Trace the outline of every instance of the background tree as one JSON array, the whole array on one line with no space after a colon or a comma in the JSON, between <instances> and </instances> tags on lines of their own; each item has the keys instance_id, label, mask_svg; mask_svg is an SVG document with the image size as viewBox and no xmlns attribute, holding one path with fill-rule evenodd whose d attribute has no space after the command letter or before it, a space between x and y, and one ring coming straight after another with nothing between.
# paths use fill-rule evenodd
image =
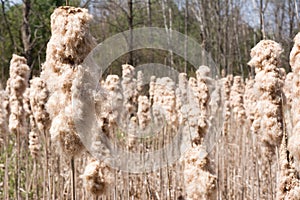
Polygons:
<instances>
[{"instance_id":1,"label":"background tree","mask_svg":"<svg viewBox=\"0 0 300 200\"><path fill-rule=\"evenodd\" d=\"M283 46L284 50L282 66L289 70L288 55L292 46L292 39L299 30L299 2L295 0L256 0L252 1L240 0L140 0L136 1L130 0L72 0L68 4L88 8L95 18L91 27L93 35L99 43L111 36L118 33L140 27L158 27L166 29L171 38L171 33L170 29L175 30L195 39L212 57L220 71L224 70L228 74L239 74L246 78L251 71L247 65L250 49L262 38L275 40ZM8 0L1 0L0 37L0 54L1 80L5 82L8 72L8 66L12 53L24 55L32 69L32 74L38 74L42 63L44 62L46 45L50 35L50 15L54 8L65 4L64 0L26 0L18 4ZM171 52L147 49L133 51L120 57L110 67L108 73L120 73L120 64L129 63L138 66L142 64L156 62L169 65L180 71L185 71L189 74L193 74L193 67L182 58ZM132 38L127 41L130 49Z\"/></svg>"}]
</instances>

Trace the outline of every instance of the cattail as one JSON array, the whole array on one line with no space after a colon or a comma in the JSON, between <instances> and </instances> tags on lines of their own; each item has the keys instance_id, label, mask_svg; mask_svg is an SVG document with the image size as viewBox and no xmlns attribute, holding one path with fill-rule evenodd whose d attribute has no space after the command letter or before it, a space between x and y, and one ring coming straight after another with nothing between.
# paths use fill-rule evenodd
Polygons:
<instances>
[{"instance_id":1,"label":"cattail","mask_svg":"<svg viewBox=\"0 0 300 200\"><path fill-rule=\"evenodd\" d=\"M137 96L136 79L134 78L135 74L135 71L133 66L126 64L124 65L122 65L122 79L121 84L123 92L124 97L124 101L123 105L127 114L125 115L129 116L135 113L136 112L137 102Z\"/></svg>"},{"instance_id":2,"label":"cattail","mask_svg":"<svg viewBox=\"0 0 300 200\"><path fill-rule=\"evenodd\" d=\"M300 56L299 54L300 50L299 51L300 43L300 33L298 33L294 39L294 45L290 54L290 64L293 72L292 79L293 77L291 93L291 98L293 101L291 102L292 118L292 122L293 126L292 135L289 139L288 144L288 148L291 154L295 160L296 166L298 166L300 161L300 138L299 134L300 128L300 111L299 107L300 99L299 97L300 93L300 88L299 84L300 80L300 60L299 62ZM296 167L299 171L300 167Z\"/></svg>"},{"instance_id":3,"label":"cattail","mask_svg":"<svg viewBox=\"0 0 300 200\"><path fill-rule=\"evenodd\" d=\"M151 76L150 78L149 89L149 97L150 103L152 106L153 102L155 87L156 78L155 76Z\"/></svg>"},{"instance_id":4,"label":"cattail","mask_svg":"<svg viewBox=\"0 0 300 200\"><path fill-rule=\"evenodd\" d=\"M45 82L40 78L34 77L36 78L31 79L30 82L30 97L29 95L30 100L30 104L32 112L36 125L40 132L42 132L46 131L49 127L50 123L48 111L47 113L45 106L47 102L48 96L48 91Z\"/></svg>"},{"instance_id":5,"label":"cattail","mask_svg":"<svg viewBox=\"0 0 300 200\"><path fill-rule=\"evenodd\" d=\"M178 81L179 79L178 86L175 91L176 95L176 109L178 112L178 120L179 124L184 124L187 120L187 105L186 107L187 101L187 86L188 82L187 79L187 75L184 73L180 73L178 76Z\"/></svg>"},{"instance_id":6,"label":"cattail","mask_svg":"<svg viewBox=\"0 0 300 200\"><path fill-rule=\"evenodd\" d=\"M155 123L161 123L162 117L165 118L165 123L172 126L173 127L177 127L178 125L177 117L177 113L174 109L176 105L175 88L175 84L172 79L171 79L167 77L163 77L156 80L154 93L153 102L153 111Z\"/></svg>"},{"instance_id":7,"label":"cattail","mask_svg":"<svg viewBox=\"0 0 300 200\"><path fill-rule=\"evenodd\" d=\"M35 122L32 110L30 104L30 88L27 88L24 94L24 100L23 98L24 105L24 109L26 113L26 118L29 118L30 126L30 131L28 136L29 140L29 147L28 145L31 154L33 158L37 158L39 154L40 146L40 133L37 128L36 122Z\"/></svg>"},{"instance_id":8,"label":"cattail","mask_svg":"<svg viewBox=\"0 0 300 200\"><path fill-rule=\"evenodd\" d=\"M85 58L95 45L94 39L93 39L88 30L90 21L92 20L92 16L88 14L88 10L87 9L64 6L65 7L60 7L54 10L54 12L51 16L51 31L52 35L47 45L46 56L46 61L43 65L43 71L40 76L45 80L50 91L52 93L56 90L61 88L60 84L57 84L60 80L64 72L83 62Z\"/></svg>"},{"instance_id":9,"label":"cattail","mask_svg":"<svg viewBox=\"0 0 300 200\"><path fill-rule=\"evenodd\" d=\"M104 163L100 161L94 159L93 158L85 168L83 175L81 175L82 180L83 178L83 183L86 190L87 191L92 194L97 196L99 195L103 195L108 194L113 175L110 168Z\"/></svg>"},{"instance_id":10,"label":"cattail","mask_svg":"<svg viewBox=\"0 0 300 200\"><path fill-rule=\"evenodd\" d=\"M286 75L284 86L283 89L286 99L286 103L288 107L291 107L293 99L292 95L293 93L293 84L294 74L295 73L291 72Z\"/></svg>"},{"instance_id":11,"label":"cattail","mask_svg":"<svg viewBox=\"0 0 300 200\"><path fill-rule=\"evenodd\" d=\"M246 81L244 97L244 102L245 112L248 120L252 123L254 119L255 112L256 100L258 99L258 95L255 91L254 86L255 80L253 79L250 79L246 80Z\"/></svg>"},{"instance_id":12,"label":"cattail","mask_svg":"<svg viewBox=\"0 0 300 200\"><path fill-rule=\"evenodd\" d=\"M280 56L283 50L279 44L270 40L261 40L255 47L251 49L251 59L248 64L253 67L255 67L255 82L253 86L253 92L256 93L256 103L254 109L253 121L251 127L251 131L256 134L257 134L261 145L262 156L260 162L262 187L260 189L262 197L267 199L270 198L270 189L269 185L272 184L272 179L274 178L274 174L270 174L270 167L272 164L276 148L278 148L282 140L283 133L282 112L282 90L284 79L282 71L278 68Z\"/></svg>"},{"instance_id":13,"label":"cattail","mask_svg":"<svg viewBox=\"0 0 300 200\"><path fill-rule=\"evenodd\" d=\"M243 105L244 103L243 99L244 91L244 87L242 78L239 76L235 76L234 79L233 84L231 88L230 95L230 107L232 108L233 114L234 119L243 123L243 122L245 118L245 110Z\"/></svg>"},{"instance_id":14,"label":"cattail","mask_svg":"<svg viewBox=\"0 0 300 200\"><path fill-rule=\"evenodd\" d=\"M76 155L82 151L83 147L83 145L76 131L76 127L71 117L70 119L70 113L63 113L63 112L58 115L52 120L51 129L50 127L51 138L55 141L59 142L61 150L67 155L72 156ZM69 107L68 107L68 109L73 109Z\"/></svg>"},{"instance_id":15,"label":"cattail","mask_svg":"<svg viewBox=\"0 0 300 200\"><path fill-rule=\"evenodd\" d=\"M200 66L196 73L196 79L192 77L189 79L188 84L187 93L188 111L187 116L188 114L188 125L191 131L191 140L195 142L199 146L201 142L205 136L207 132L208 128L208 112L209 90L207 84L208 79L208 75L210 71L208 67L204 66Z\"/></svg>"},{"instance_id":16,"label":"cattail","mask_svg":"<svg viewBox=\"0 0 300 200\"><path fill-rule=\"evenodd\" d=\"M144 82L144 75L142 71L138 71L137 74L137 82L136 80L137 86L137 90L140 94L142 92L144 83L143 80Z\"/></svg>"},{"instance_id":17,"label":"cattail","mask_svg":"<svg viewBox=\"0 0 300 200\"><path fill-rule=\"evenodd\" d=\"M143 130L145 130L149 125L149 124L151 121L150 104L148 99L147 96L139 96L138 99L138 108L137 115L140 129Z\"/></svg>"},{"instance_id":18,"label":"cattail","mask_svg":"<svg viewBox=\"0 0 300 200\"><path fill-rule=\"evenodd\" d=\"M288 160L288 157L287 152L288 152L286 144L284 140L283 141L280 147L279 151L280 161L279 159L280 169L279 182L276 195L276 199L279 200L283 200L287 199L290 200L294 200L299 199L300 193L300 181L297 175L297 173L294 167L294 163L290 160Z\"/></svg>"},{"instance_id":19,"label":"cattail","mask_svg":"<svg viewBox=\"0 0 300 200\"><path fill-rule=\"evenodd\" d=\"M45 108L45 105L47 101L48 96L48 92L46 88L45 83L39 78L33 78L30 82L30 88L27 88L24 94L24 98L23 100L24 104L24 108L30 120L30 126L31 130L29 134L29 148L32 156L35 158L37 157L39 152L40 146L40 134L45 132L49 127L50 123L49 122L49 116Z\"/></svg>"},{"instance_id":20,"label":"cattail","mask_svg":"<svg viewBox=\"0 0 300 200\"><path fill-rule=\"evenodd\" d=\"M0 109L0 140L5 138L7 133L8 133L8 110L9 98L5 90L1 90L0 93L0 102L1 100Z\"/></svg>"},{"instance_id":21,"label":"cattail","mask_svg":"<svg viewBox=\"0 0 300 200\"><path fill-rule=\"evenodd\" d=\"M219 83L219 81L215 81L215 83L212 83L213 87L210 97L209 106L211 113L211 119L212 119L217 116L221 108L221 87Z\"/></svg>"},{"instance_id":22,"label":"cattail","mask_svg":"<svg viewBox=\"0 0 300 200\"><path fill-rule=\"evenodd\" d=\"M299 33L295 36L294 41L294 45L290 53L290 64L292 68L293 72L294 73L296 74L294 75L298 75L300 72L300 64L298 58L299 60L299 54L300 38L300 33Z\"/></svg>"},{"instance_id":23,"label":"cattail","mask_svg":"<svg viewBox=\"0 0 300 200\"><path fill-rule=\"evenodd\" d=\"M28 86L28 82L30 70L27 64L26 58L13 54L13 56L10 63L10 77L7 82L7 87L6 89L9 96L9 105L10 109L9 124L9 128L11 132L15 132L20 131L21 135L26 133L27 129L24 109L23 104L23 94Z\"/></svg>"},{"instance_id":24,"label":"cattail","mask_svg":"<svg viewBox=\"0 0 300 200\"><path fill-rule=\"evenodd\" d=\"M137 138L135 137L138 130L138 120L136 116L132 116L130 119L130 120L128 124L128 128L127 132L128 134L128 138L127 138L129 142L129 144L132 144L132 145L128 145L131 146L133 145L133 143L135 143Z\"/></svg>"},{"instance_id":25,"label":"cattail","mask_svg":"<svg viewBox=\"0 0 300 200\"><path fill-rule=\"evenodd\" d=\"M188 102L188 106L183 106L182 111L187 110L187 116L191 139L195 143L199 144L204 137L206 133L208 127L207 116L207 109L209 97L209 91L206 82L207 73L209 73L209 69L205 66L201 66L196 72L197 75L197 79L191 77L188 82L187 98Z\"/></svg>"},{"instance_id":26,"label":"cattail","mask_svg":"<svg viewBox=\"0 0 300 200\"><path fill-rule=\"evenodd\" d=\"M188 90L187 94L188 100L187 114L188 124L190 131L191 141L193 141L195 143L199 144L200 140L198 133L199 126L198 128L199 115L200 116L201 116L201 112L199 103L200 101L200 94L201 92L197 86L197 81L195 78L191 77L190 78L188 82Z\"/></svg>"},{"instance_id":27,"label":"cattail","mask_svg":"<svg viewBox=\"0 0 300 200\"><path fill-rule=\"evenodd\" d=\"M184 154L184 182L186 194L188 200L203 199L213 199L214 193L215 188L216 190L216 182L217 178L210 173L209 165L209 161L207 155L203 157L200 157L200 152L206 151L202 147L198 145L198 146L192 148Z\"/></svg>"},{"instance_id":28,"label":"cattail","mask_svg":"<svg viewBox=\"0 0 300 200\"><path fill-rule=\"evenodd\" d=\"M30 95L32 88L27 88L24 93L23 96L23 105L26 117L27 118L29 118L30 125L29 140L29 149L31 154L33 158L37 158L39 154L40 146L40 133L37 128L37 124L35 120L33 111L32 110Z\"/></svg>"},{"instance_id":29,"label":"cattail","mask_svg":"<svg viewBox=\"0 0 300 200\"><path fill-rule=\"evenodd\" d=\"M182 100L180 101L185 102L187 101L187 89L188 85L187 76L185 73L180 73L178 76L178 88L179 88L182 95Z\"/></svg>"},{"instance_id":30,"label":"cattail","mask_svg":"<svg viewBox=\"0 0 300 200\"><path fill-rule=\"evenodd\" d=\"M40 135L37 131L33 129L34 130L30 131L29 136L29 147L32 157L35 158L38 156L40 148Z\"/></svg>"},{"instance_id":31,"label":"cattail","mask_svg":"<svg viewBox=\"0 0 300 200\"><path fill-rule=\"evenodd\" d=\"M46 57L46 61L43 65L43 70L41 73L41 77L45 82L49 90L50 94L46 107L52 121L50 130L51 138L59 143L62 150L67 156L74 156L80 153L83 148L83 145L76 130L74 121L73 120L72 97L71 88L72 88L73 80L78 72L78 65L82 63L85 58L95 45L94 40L90 34L88 29L92 16L88 14L87 9L69 7L67 6L57 8L51 16L51 29L52 35L47 46Z\"/></svg>"},{"instance_id":32,"label":"cattail","mask_svg":"<svg viewBox=\"0 0 300 200\"><path fill-rule=\"evenodd\" d=\"M199 89L200 93L198 94L199 96L199 100L200 116L198 120L198 125L200 129L198 133L200 134L200 137L204 137L206 133L206 131L208 127L208 121L207 123L208 116L207 109L209 97L209 92L208 85L209 79L208 77L210 70L207 66L200 66L198 70L196 71L197 79L197 88Z\"/></svg>"},{"instance_id":33,"label":"cattail","mask_svg":"<svg viewBox=\"0 0 300 200\"><path fill-rule=\"evenodd\" d=\"M0 146L4 146L1 144L3 144L7 137L9 132L8 127L9 110L8 107L9 102L8 100L8 96L5 90L1 90L0 93L0 102L1 100L0 109Z\"/></svg>"},{"instance_id":34,"label":"cattail","mask_svg":"<svg viewBox=\"0 0 300 200\"><path fill-rule=\"evenodd\" d=\"M279 145L282 139L283 132L282 115L282 107L281 109L282 96L283 78L281 70L278 68L280 55L283 51L280 45L274 41L268 40L261 40L251 51L251 59L248 64L255 67L256 74L254 87L255 91L259 95L259 99L257 100L256 111L252 125L252 129L255 133L259 133L262 142L266 148L264 153L266 153L268 158L271 159L272 152L276 149L274 148Z\"/></svg>"},{"instance_id":35,"label":"cattail","mask_svg":"<svg viewBox=\"0 0 300 200\"><path fill-rule=\"evenodd\" d=\"M291 108L292 108L293 102L293 84L294 74L295 73L291 72L286 75L286 76L283 88L283 90L284 96L283 94L284 99L283 108L284 112L285 124L285 128L288 133L293 133L293 112Z\"/></svg>"},{"instance_id":36,"label":"cattail","mask_svg":"<svg viewBox=\"0 0 300 200\"><path fill-rule=\"evenodd\" d=\"M226 135L227 135L229 131L230 121L231 109L230 102L230 98L231 80L231 76L227 76L221 79L222 89L221 98L222 96L222 101L224 102L223 109L223 134Z\"/></svg>"},{"instance_id":37,"label":"cattail","mask_svg":"<svg viewBox=\"0 0 300 200\"><path fill-rule=\"evenodd\" d=\"M212 199L216 185L216 177L212 175L211 171L209 168L209 159L206 152L205 146L201 144L207 132L208 128L208 114L207 107L208 109L209 91L207 85L207 76L209 72L209 67L202 66L196 71L197 79L192 77L189 79L187 95L188 99L188 124L190 132L191 139L193 143L192 148L185 153L183 158L184 162L184 183L187 199ZM201 157L201 151L206 153L205 157Z\"/></svg>"},{"instance_id":38,"label":"cattail","mask_svg":"<svg viewBox=\"0 0 300 200\"><path fill-rule=\"evenodd\" d=\"M115 126L122 126L122 124L117 125L120 114L123 114L123 112L127 112L122 109L123 97L121 89L120 80L118 76L116 75L108 75L103 85L104 91L105 89L106 94L104 94L106 99L101 102L102 106L102 111L101 109L102 117L108 118L109 123L109 127L111 130L115 128L117 127Z\"/></svg>"},{"instance_id":39,"label":"cattail","mask_svg":"<svg viewBox=\"0 0 300 200\"><path fill-rule=\"evenodd\" d=\"M204 65L202 65L197 69L196 74L197 81L198 80L202 80L206 83L207 87L209 87L210 91L214 86L212 85L214 84L214 80L210 77L210 73L211 71L209 67Z\"/></svg>"},{"instance_id":40,"label":"cattail","mask_svg":"<svg viewBox=\"0 0 300 200\"><path fill-rule=\"evenodd\" d=\"M110 128L109 130L110 125L109 120L109 116L108 118L109 113L106 112L106 106L104 102L108 101L107 100L107 96L102 94L100 94L98 93L94 95L95 113L101 129L102 133L106 135L108 137L110 137Z\"/></svg>"}]
</instances>

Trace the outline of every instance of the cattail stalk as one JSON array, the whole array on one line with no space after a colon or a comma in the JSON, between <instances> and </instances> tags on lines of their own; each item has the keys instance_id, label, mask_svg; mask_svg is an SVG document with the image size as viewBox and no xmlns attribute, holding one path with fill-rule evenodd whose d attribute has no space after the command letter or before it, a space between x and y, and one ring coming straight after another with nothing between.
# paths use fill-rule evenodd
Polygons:
<instances>
[{"instance_id":1,"label":"cattail stalk","mask_svg":"<svg viewBox=\"0 0 300 200\"><path fill-rule=\"evenodd\" d=\"M86 190L87 191L94 196L97 196L104 195L109 193L109 189L112 182L112 178L113 176L110 168L104 163L95 159L91 159L85 168L83 175L80 176L83 180L83 184Z\"/></svg>"},{"instance_id":2,"label":"cattail stalk","mask_svg":"<svg viewBox=\"0 0 300 200\"><path fill-rule=\"evenodd\" d=\"M176 95L176 109L178 112L178 121L180 125L184 124L186 122L187 118L184 109L185 102L187 102L187 86L188 82L187 81L187 75L184 73L180 73L178 76L178 81L179 79L178 86L175 91Z\"/></svg>"},{"instance_id":3,"label":"cattail stalk","mask_svg":"<svg viewBox=\"0 0 300 200\"><path fill-rule=\"evenodd\" d=\"M274 175L270 173L272 164L272 159L275 154L276 147L279 147L283 134L282 111L282 91L284 75L281 69L278 68L280 56L283 50L279 44L270 40L261 40L251 51L251 59L248 65L255 67L255 73L256 71L254 87L255 91L258 95L254 118L251 129L256 134L260 137L260 141L262 144L262 151L263 155L261 159L262 163L261 167L262 171L262 179L263 183L262 192L263 198L270 198L269 193L273 194L272 188L273 186L272 180Z\"/></svg>"},{"instance_id":4,"label":"cattail stalk","mask_svg":"<svg viewBox=\"0 0 300 200\"><path fill-rule=\"evenodd\" d=\"M230 117L231 113L230 96L231 82L230 78L232 78L229 76L227 76L221 79L222 83L222 92L223 90L222 97L222 101L224 102L223 109L223 129L222 134L226 136L228 134L230 127Z\"/></svg>"},{"instance_id":5,"label":"cattail stalk","mask_svg":"<svg viewBox=\"0 0 300 200\"><path fill-rule=\"evenodd\" d=\"M213 198L216 187L216 177L212 175L209 163L209 160L205 145L203 145L203 139L207 133L208 127L208 111L207 111L209 96L209 92L206 81L206 77L209 72L209 68L205 66L201 66L196 72L197 78L198 79L190 78L188 84L188 92L187 94L189 106L188 119L192 138L192 148L188 150L185 154L183 159L184 163L184 183L186 195L188 200L197 199L208 199ZM203 156L203 152L205 155Z\"/></svg>"},{"instance_id":6,"label":"cattail stalk","mask_svg":"<svg viewBox=\"0 0 300 200\"><path fill-rule=\"evenodd\" d=\"M205 151L202 147L198 145L186 152L184 160L185 160L184 168L185 186L187 200L202 199L214 199L214 191L216 187L216 177L210 173L208 155L205 155L205 157L200 157L199 152Z\"/></svg>"},{"instance_id":7,"label":"cattail stalk","mask_svg":"<svg viewBox=\"0 0 300 200\"><path fill-rule=\"evenodd\" d=\"M14 133L19 132L23 135L27 132L27 127L25 118L25 114L23 106L23 94L28 86L28 82L30 70L24 57L21 57L14 54L10 63L10 78L8 79L7 84L6 90L9 96L9 105L10 109L9 124L9 130Z\"/></svg>"},{"instance_id":8,"label":"cattail stalk","mask_svg":"<svg viewBox=\"0 0 300 200\"><path fill-rule=\"evenodd\" d=\"M153 111L155 123L160 123L161 118L165 118L165 123L173 127L177 127L178 125L177 116L177 112L173 109L176 105L175 88L175 84L172 79L171 79L167 77L162 77L164 78L159 78L156 80L154 93L153 100Z\"/></svg>"},{"instance_id":9,"label":"cattail stalk","mask_svg":"<svg viewBox=\"0 0 300 200\"><path fill-rule=\"evenodd\" d=\"M43 70L40 77L45 81L50 92L50 96L46 106L52 120L52 122L50 130L51 138L59 143L62 151L67 156L72 157L78 155L83 148L83 146L75 129L75 125L72 116L72 96L71 92L72 82L76 75L77 71L77 67L84 59L94 46L94 42L92 37L89 33L88 26L92 18L88 13L86 9L76 8L66 6L64 7L57 8L51 16L51 29L52 35L47 46L47 52L46 61L43 65ZM72 29L67 28L72 25ZM63 22L64 26L60 26Z\"/></svg>"},{"instance_id":10,"label":"cattail stalk","mask_svg":"<svg viewBox=\"0 0 300 200\"><path fill-rule=\"evenodd\" d=\"M300 167L298 167L300 162L300 138L299 134L300 128L300 115L299 117L300 111L299 107L300 99L299 97L300 93L300 88L299 84L300 80L300 60L299 62L300 56L299 54L300 50L299 51L300 43L300 33L298 33L294 39L294 45L290 54L290 64L292 68L293 72L292 79L291 98L293 101L291 102L292 118L292 125L293 125L291 137L289 139L288 148L291 154L295 161L296 166L298 171L300 170Z\"/></svg>"},{"instance_id":11,"label":"cattail stalk","mask_svg":"<svg viewBox=\"0 0 300 200\"><path fill-rule=\"evenodd\" d=\"M151 76L150 78L149 89L149 97L150 103L152 106L153 102L155 87L156 78L155 76Z\"/></svg>"},{"instance_id":12,"label":"cattail stalk","mask_svg":"<svg viewBox=\"0 0 300 200\"><path fill-rule=\"evenodd\" d=\"M9 118L8 111L9 99L7 94L5 90L2 90L0 93L0 97L2 104L1 102L0 109L0 129L2 136L1 134L0 140L1 140L1 138L4 145L2 147L1 141L0 141L0 146L1 144L2 148L0 148L0 150L5 151L3 150L8 149L9 141L8 132L9 134L8 127L8 116ZM4 175L4 179L3 188L4 188L3 192L3 197L6 199L8 199L9 178L8 177L8 153L6 153L5 156Z\"/></svg>"},{"instance_id":13,"label":"cattail stalk","mask_svg":"<svg viewBox=\"0 0 300 200\"><path fill-rule=\"evenodd\" d=\"M6 92L7 91L1 90L0 93L0 100L2 103L0 105L0 144L5 143L8 132L8 106L9 102L8 100L8 96Z\"/></svg>"},{"instance_id":14,"label":"cattail stalk","mask_svg":"<svg viewBox=\"0 0 300 200\"><path fill-rule=\"evenodd\" d=\"M256 100L258 99L258 95L255 90L254 87L255 80L253 79L247 79L246 82L245 87L244 100L244 104L246 116L249 122L250 121L252 123L254 119L255 112L255 108Z\"/></svg>"},{"instance_id":15,"label":"cattail stalk","mask_svg":"<svg viewBox=\"0 0 300 200\"><path fill-rule=\"evenodd\" d=\"M45 83L41 78L35 77L30 80L29 99L30 106L31 112L30 118L31 130L29 137L29 148L38 151L42 138L44 138L44 157L46 161L46 164L43 171L44 180L43 185L43 197L46 198L46 192L50 190L50 181L48 177L49 171L49 164L48 155L49 147L48 134L50 126L50 122L49 115L45 107L48 99L49 93ZM32 152L32 155L37 155L37 153Z\"/></svg>"},{"instance_id":16,"label":"cattail stalk","mask_svg":"<svg viewBox=\"0 0 300 200\"><path fill-rule=\"evenodd\" d=\"M255 81L254 87L259 96L256 107L256 111L253 122L252 127L253 132L261 134L261 140L265 147L265 152L268 158L271 160L272 153L277 145L278 147L282 139L283 131L281 104L282 99L283 75L281 71L277 66L279 65L279 57L283 50L279 44L273 41L269 40L261 40L251 51L251 56L252 58L248 64L255 67L256 72Z\"/></svg>"},{"instance_id":17,"label":"cattail stalk","mask_svg":"<svg viewBox=\"0 0 300 200\"><path fill-rule=\"evenodd\" d=\"M138 109L137 114L140 130L144 131L148 126L149 125L151 120L150 105L149 101L147 97L148 96L139 96L138 99Z\"/></svg>"},{"instance_id":18,"label":"cattail stalk","mask_svg":"<svg viewBox=\"0 0 300 200\"><path fill-rule=\"evenodd\" d=\"M72 93L71 89L73 84L73 80L78 72L78 67L95 45L94 39L89 32L89 24L92 18L88 13L87 9L66 6L55 9L51 17L51 31L52 35L47 45L46 56L46 61L42 67L41 77L47 85L50 95L46 106L52 121L51 127L50 129L51 139L57 142L64 156L71 158L70 160L74 163L74 159L84 148L75 127L75 123L73 119L72 97ZM72 173L74 175L74 167L71 167ZM76 181L74 179L72 188L73 188ZM73 199L75 198L74 191L73 192Z\"/></svg>"},{"instance_id":19,"label":"cattail stalk","mask_svg":"<svg viewBox=\"0 0 300 200\"><path fill-rule=\"evenodd\" d=\"M244 87L242 78L239 76L235 76L234 79L233 84L231 88L230 95L230 105L232 109L233 113L233 118L237 121L241 123L240 125L243 125L243 123L245 120L246 115L245 113L243 96L244 94Z\"/></svg>"},{"instance_id":20,"label":"cattail stalk","mask_svg":"<svg viewBox=\"0 0 300 200\"><path fill-rule=\"evenodd\" d=\"M10 77L7 82L6 90L9 95L9 105L10 109L9 124L9 130L16 135L16 146L17 152L16 152L15 179L15 198L18 199L20 198L20 182L21 184L20 175L20 158L19 158L21 151L21 142L20 138L25 135L27 131L27 127L25 118L25 114L23 104L23 95L28 85L28 81L30 70L28 66L25 58L14 54L11 60L10 65Z\"/></svg>"},{"instance_id":21,"label":"cattail stalk","mask_svg":"<svg viewBox=\"0 0 300 200\"><path fill-rule=\"evenodd\" d=\"M276 198L278 200L283 200L288 199L295 200L299 198L300 190L300 181L298 177L297 178L297 174L294 163L290 158L288 148L287 150L288 141L287 134L286 131L283 137L282 143L279 150L280 155L279 165L280 163L280 168L279 183L277 187Z\"/></svg>"},{"instance_id":22,"label":"cattail stalk","mask_svg":"<svg viewBox=\"0 0 300 200\"><path fill-rule=\"evenodd\" d=\"M137 82L136 80L137 86L137 90L139 94L141 94L143 90L144 80L144 75L142 71L138 71L137 74Z\"/></svg>"}]
</instances>

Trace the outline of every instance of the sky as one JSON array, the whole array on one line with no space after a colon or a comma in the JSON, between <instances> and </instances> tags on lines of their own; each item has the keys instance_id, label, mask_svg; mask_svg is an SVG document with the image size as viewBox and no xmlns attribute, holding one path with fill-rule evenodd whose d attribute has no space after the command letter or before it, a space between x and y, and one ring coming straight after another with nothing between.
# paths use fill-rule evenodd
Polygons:
<instances>
[{"instance_id":1,"label":"sky","mask_svg":"<svg viewBox=\"0 0 300 200\"><path fill-rule=\"evenodd\" d=\"M21 3L23 1L21 0L10 0L10 2L15 3Z\"/></svg>"}]
</instances>

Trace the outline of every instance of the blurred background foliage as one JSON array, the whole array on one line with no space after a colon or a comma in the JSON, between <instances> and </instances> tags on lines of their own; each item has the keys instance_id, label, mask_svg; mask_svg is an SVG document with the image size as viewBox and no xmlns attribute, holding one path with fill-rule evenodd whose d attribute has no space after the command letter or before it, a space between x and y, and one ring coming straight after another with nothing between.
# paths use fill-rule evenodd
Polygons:
<instances>
[{"instance_id":1,"label":"blurred background foliage","mask_svg":"<svg viewBox=\"0 0 300 200\"><path fill-rule=\"evenodd\" d=\"M13 53L25 56L32 71L32 75L38 75L41 69L41 65L45 60L46 45L51 35L50 24L50 16L54 9L67 3L72 6L78 6L88 8L94 19L90 29L99 44L110 36L124 31L140 27L159 27L178 31L196 40L211 56L214 61L216 67L221 73L222 69L227 74L241 75L246 79L253 71L247 65L251 48L262 39L272 39L280 43L285 51L282 57L282 67L290 71L288 60L294 37L299 30L298 0L255 0L251 1L243 0L218 0L214 1L208 0L71 0L67 1L59 0L1 0L0 27L0 54L1 80L3 84L8 77L9 63ZM192 75L195 67L188 63L181 57L170 52L158 50L144 49L130 52L122 56L112 63L107 73L120 73L120 64L127 63L137 66L147 63L159 63L171 66L177 70Z\"/></svg>"}]
</instances>

